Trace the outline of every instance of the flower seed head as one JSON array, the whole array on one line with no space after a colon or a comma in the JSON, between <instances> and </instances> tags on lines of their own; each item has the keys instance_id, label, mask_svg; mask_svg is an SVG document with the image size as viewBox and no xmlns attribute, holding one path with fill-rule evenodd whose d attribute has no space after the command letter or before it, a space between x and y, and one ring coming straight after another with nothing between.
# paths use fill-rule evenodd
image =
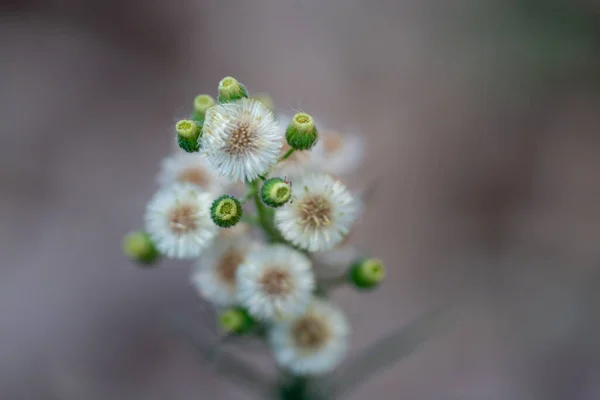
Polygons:
<instances>
[{"instance_id":1,"label":"flower seed head","mask_svg":"<svg viewBox=\"0 0 600 400\"><path fill-rule=\"evenodd\" d=\"M290 147L296 150L309 150L314 146L318 138L318 132L315 126L313 118L309 114L303 113L297 113L292 119L286 131L286 140Z\"/></svg>"},{"instance_id":2,"label":"flower seed head","mask_svg":"<svg viewBox=\"0 0 600 400\"><path fill-rule=\"evenodd\" d=\"M264 203L271 207L277 208L285 204L290 198L292 193L292 189L291 184L283 179L279 178L271 178L266 181L261 188L261 197Z\"/></svg>"},{"instance_id":3,"label":"flower seed head","mask_svg":"<svg viewBox=\"0 0 600 400\"><path fill-rule=\"evenodd\" d=\"M215 105L215 101L213 97L207 94L202 94L195 97L194 102L194 110L193 119L198 120L203 120L207 109Z\"/></svg>"},{"instance_id":4,"label":"flower seed head","mask_svg":"<svg viewBox=\"0 0 600 400\"><path fill-rule=\"evenodd\" d=\"M248 98L248 93L246 87L242 84L232 77L225 77L219 82L218 89L218 99L219 103L225 103L232 102L238 100L242 98Z\"/></svg>"},{"instance_id":5,"label":"flower seed head","mask_svg":"<svg viewBox=\"0 0 600 400\"><path fill-rule=\"evenodd\" d=\"M385 276L385 268L383 263L381 260L370 258L372 259L364 259L357 262L353 265L350 271L350 277L355 286L360 289L372 289L379 285Z\"/></svg>"},{"instance_id":6,"label":"flower seed head","mask_svg":"<svg viewBox=\"0 0 600 400\"><path fill-rule=\"evenodd\" d=\"M177 140L180 148L184 150L189 153L199 151L199 140L201 133L201 127L196 123L199 121L185 120L181 120L176 123Z\"/></svg>"},{"instance_id":7,"label":"flower seed head","mask_svg":"<svg viewBox=\"0 0 600 400\"><path fill-rule=\"evenodd\" d=\"M238 199L229 195L223 195L214 201L211 207L211 217L215 224L221 227L226 228L232 227L240 221L242 214L242 205Z\"/></svg>"},{"instance_id":8,"label":"flower seed head","mask_svg":"<svg viewBox=\"0 0 600 400\"><path fill-rule=\"evenodd\" d=\"M221 330L226 333L237 334L243 334L249 332L254 326L255 322L245 309L237 307L222 310L219 315L219 325Z\"/></svg>"},{"instance_id":9,"label":"flower seed head","mask_svg":"<svg viewBox=\"0 0 600 400\"><path fill-rule=\"evenodd\" d=\"M124 236L123 241L123 253L132 260L144 266L149 266L155 263L158 259L160 255L149 236L146 232L137 231L139 232L132 232Z\"/></svg>"}]
</instances>

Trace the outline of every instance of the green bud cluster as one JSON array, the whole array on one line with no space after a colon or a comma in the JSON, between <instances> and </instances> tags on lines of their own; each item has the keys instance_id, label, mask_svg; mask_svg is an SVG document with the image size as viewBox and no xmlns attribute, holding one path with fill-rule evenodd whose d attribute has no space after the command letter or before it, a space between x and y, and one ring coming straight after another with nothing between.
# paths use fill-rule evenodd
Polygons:
<instances>
[{"instance_id":1,"label":"green bud cluster","mask_svg":"<svg viewBox=\"0 0 600 400\"><path fill-rule=\"evenodd\" d=\"M202 128L203 127L196 122L191 120L181 120L176 123L177 140L180 148L190 153L199 151L199 139L201 135Z\"/></svg>"},{"instance_id":2,"label":"green bud cluster","mask_svg":"<svg viewBox=\"0 0 600 400\"><path fill-rule=\"evenodd\" d=\"M241 202L235 197L228 195L222 195L213 202L210 211L213 222L220 227L227 228L234 226L240 221L243 211Z\"/></svg>"},{"instance_id":3,"label":"green bud cluster","mask_svg":"<svg viewBox=\"0 0 600 400\"><path fill-rule=\"evenodd\" d=\"M266 180L262 186L260 192L261 200L267 205L275 208L280 207L287 203L291 197L292 192L292 188L290 183L281 178L276 177Z\"/></svg>"},{"instance_id":4,"label":"green bud cluster","mask_svg":"<svg viewBox=\"0 0 600 400\"><path fill-rule=\"evenodd\" d=\"M313 118L309 114L303 113L297 113L293 118L286 130L286 141L291 148L297 150L309 150L316 144L318 137L318 133Z\"/></svg>"},{"instance_id":5,"label":"green bud cluster","mask_svg":"<svg viewBox=\"0 0 600 400\"><path fill-rule=\"evenodd\" d=\"M160 255L149 236L146 232L136 231L138 232L131 232L124 236L122 246L124 254L133 261L137 262L143 266L149 266L155 263L159 259Z\"/></svg>"}]
</instances>

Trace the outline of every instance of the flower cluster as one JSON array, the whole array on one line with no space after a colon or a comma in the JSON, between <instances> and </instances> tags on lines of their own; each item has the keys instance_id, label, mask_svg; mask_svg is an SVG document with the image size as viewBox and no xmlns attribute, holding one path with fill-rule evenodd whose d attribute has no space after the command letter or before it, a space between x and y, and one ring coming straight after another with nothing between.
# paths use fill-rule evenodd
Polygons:
<instances>
[{"instance_id":1,"label":"flower cluster","mask_svg":"<svg viewBox=\"0 0 600 400\"><path fill-rule=\"evenodd\" d=\"M146 266L155 264L161 257L195 260L190 280L202 298L212 303L219 311L219 327L228 334L255 335L268 341L278 365L298 376L321 374L333 370L343 359L347 349L350 330L344 313L327 299L328 290L338 285L349 284L358 289L375 288L385 276L382 261L363 257L347 243L348 236L361 211L362 200L339 180L359 164L364 145L361 135L342 135L334 131L317 129L314 117L301 111L290 118L273 113L271 101L262 96L250 97L247 88L231 76L219 82L217 100L206 94L195 97L189 119L178 121L174 128L178 149L162 162L158 178L159 189L150 200L146 209L144 230L127 235L124 241L124 251L128 257Z\"/></svg>"}]
</instances>

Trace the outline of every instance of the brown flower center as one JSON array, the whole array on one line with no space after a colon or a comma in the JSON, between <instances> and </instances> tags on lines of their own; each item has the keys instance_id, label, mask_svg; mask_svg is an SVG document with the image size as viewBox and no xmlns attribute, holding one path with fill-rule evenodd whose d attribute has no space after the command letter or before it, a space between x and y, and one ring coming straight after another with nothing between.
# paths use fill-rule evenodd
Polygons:
<instances>
[{"instance_id":1,"label":"brown flower center","mask_svg":"<svg viewBox=\"0 0 600 400\"><path fill-rule=\"evenodd\" d=\"M183 170L178 174L177 179L178 181L183 183L185 182L193 184L202 187L206 187L209 182L208 176L202 168L198 167L188 168Z\"/></svg>"},{"instance_id":2,"label":"brown flower center","mask_svg":"<svg viewBox=\"0 0 600 400\"><path fill-rule=\"evenodd\" d=\"M265 272L261 280L261 284L264 291L268 294L272 296L283 296L291 292L292 288L292 278L290 274L286 271L276 268L271 268Z\"/></svg>"},{"instance_id":3,"label":"brown flower center","mask_svg":"<svg viewBox=\"0 0 600 400\"><path fill-rule=\"evenodd\" d=\"M168 215L169 222L169 226L172 232L177 235L181 235L194 230L197 228L197 224L196 215L198 210L196 206L191 204L181 203L171 209Z\"/></svg>"},{"instance_id":4,"label":"brown flower center","mask_svg":"<svg viewBox=\"0 0 600 400\"><path fill-rule=\"evenodd\" d=\"M255 142L256 136L256 132L250 128L250 124L247 122L239 122L235 127L231 133L228 142L223 151L230 155L241 155L251 150L255 149L256 145Z\"/></svg>"},{"instance_id":5,"label":"brown flower center","mask_svg":"<svg viewBox=\"0 0 600 400\"><path fill-rule=\"evenodd\" d=\"M217 266L217 272L220 279L227 284L233 286L235 283L236 278L236 274L238 267L245 259L244 254L237 249L231 248L222 256Z\"/></svg>"},{"instance_id":6,"label":"brown flower center","mask_svg":"<svg viewBox=\"0 0 600 400\"><path fill-rule=\"evenodd\" d=\"M334 153L340 150L343 146L343 140L342 135L336 132L329 132L325 135L323 135L323 142L324 148L327 153Z\"/></svg>"},{"instance_id":7,"label":"brown flower center","mask_svg":"<svg viewBox=\"0 0 600 400\"><path fill-rule=\"evenodd\" d=\"M313 195L315 196L308 197L299 202L298 206L300 213L300 220L303 225L312 228L317 228L330 225L331 224L332 208L329 200L319 195Z\"/></svg>"},{"instance_id":8,"label":"brown flower center","mask_svg":"<svg viewBox=\"0 0 600 400\"><path fill-rule=\"evenodd\" d=\"M296 346L302 349L311 350L316 350L323 346L327 341L329 334L327 327L324 321L313 316L308 315L297 320L293 325L291 329L292 337Z\"/></svg>"}]
</instances>

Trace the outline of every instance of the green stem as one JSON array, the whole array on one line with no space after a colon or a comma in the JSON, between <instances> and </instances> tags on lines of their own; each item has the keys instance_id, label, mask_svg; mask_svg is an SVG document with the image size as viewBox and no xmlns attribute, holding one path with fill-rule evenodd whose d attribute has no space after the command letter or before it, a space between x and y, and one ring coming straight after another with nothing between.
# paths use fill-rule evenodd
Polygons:
<instances>
[{"instance_id":1,"label":"green stem","mask_svg":"<svg viewBox=\"0 0 600 400\"><path fill-rule=\"evenodd\" d=\"M285 160L291 156L295 151L295 149L291 148L277 161L280 162L281 162Z\"/></svg>"},{"instance_id":2,"label":"green stem","mask_svg":"<svg viewBox=\"0 0 600 400\"><path fill-rule=\"evenodd\" d=\"M270 242L279 242L283 241L280 234L276 229L274 225L273 218L274 220L273 210L267 207L263 204L258 191L259 179L253 181L249 183L250 191L254 192L253 196L258 216L258 224L262 227L268 238Z\"/></svg>"},{"instance_id":3,"label":"green stem","mask_svg":"<svg viewBox=\"0 0 600 400\"><path fill-rule=\"evenodd\" d=\"M249 190L246 193L240 200L241 203L244 204L249 200L255 195L257 191L256 187L252 187L252 185Z\"/></svg>"}]
</instances>

